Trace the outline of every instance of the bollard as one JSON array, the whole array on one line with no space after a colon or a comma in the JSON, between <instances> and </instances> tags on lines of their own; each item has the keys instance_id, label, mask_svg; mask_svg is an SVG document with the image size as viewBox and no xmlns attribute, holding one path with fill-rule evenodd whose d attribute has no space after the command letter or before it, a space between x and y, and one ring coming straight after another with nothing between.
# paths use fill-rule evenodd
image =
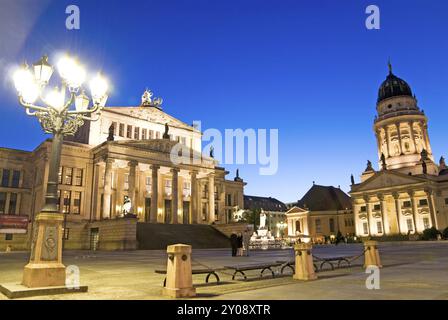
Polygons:
<instances>
[{"instance_id":1,"label":"bollard","mask_svg":"<svg viewBox=\"0 0 448 320\"><path fill-rule=\"evenodd\" d=\"M163 290L163 295L174 298L193 297L196 295L196 290L192 284L192 279L191 256L192 249L190 245L178 244L167 246L167 252L168 256L167 265L166 284Z\"/></svg>"},{"instance_id":2,"label":"bollard","mask_svg":"<svg viewBox=\"0 0 448 320\"><path fill-rule=\"evenodd\" d=\"M295 254L295 273L293 278L297 280L313 280L317 279L317 275L315 273L313 261L312 250L312 245L308 243L301 243L294 246Z\"/></svg>"},{"instance_id":3,"label":"bollard","mask_svg":"<svg viewBox=\"0 0 448 320\"><path fill-rule=\"evenodd\" d=\"M368 266L376 266L380 268L382 267L378 249L377 248L377 241L369 240L368 240L364 242L365 252L365 256L364 269Z\"/></svg>"}]
</instances>

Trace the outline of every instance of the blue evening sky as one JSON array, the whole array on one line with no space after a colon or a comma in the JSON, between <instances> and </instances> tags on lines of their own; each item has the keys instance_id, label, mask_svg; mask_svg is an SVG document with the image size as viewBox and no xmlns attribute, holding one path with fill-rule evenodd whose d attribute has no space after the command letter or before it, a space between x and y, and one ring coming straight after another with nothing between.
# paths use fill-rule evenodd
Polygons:
<instances>
[{"instance_id":1,"label":"blue evening sky","mask_svg":"<svg viewBox=\"0 0 448 320\"><path fill-rule=\"evenodd\" d=\"M241 176L247 181L246 194L275 197L285 202L298 200L316 180L318 184L339 186L348 192L351 172L359 181L359 175L365 168L367 158L377 163L376 143L372 128L378 87L387 75L387 61L390 56L395 74L408 81L429 118L429 133L436 160L448 151L445 129L448 88L447 1L411 1L235 0L146 0L110 1L98 0L0 0L0 103L2 110L0 121L0 146L29 150L34 149L45 137L35 119L28 117L18 105L7 72L11 65L25 61L33 62L43 55L67 50L77 55L93 70L102 69L113 83L113 91L108 102L110 106L138 105L143 91L147 86L164 99L163 107L166 112L188 123L201 119L204 128L279 129L279 167L276 176L259 176L257 165L225 165L231 172L228 178L233 178L235 170L239 166ZM71 31L65 29L65 7L70 4L77 4L81 11L81 30ZM365 9L370 4L377 4L381 11L381 30L366 30L365 25Z\"/></svg>"}]
</instances>

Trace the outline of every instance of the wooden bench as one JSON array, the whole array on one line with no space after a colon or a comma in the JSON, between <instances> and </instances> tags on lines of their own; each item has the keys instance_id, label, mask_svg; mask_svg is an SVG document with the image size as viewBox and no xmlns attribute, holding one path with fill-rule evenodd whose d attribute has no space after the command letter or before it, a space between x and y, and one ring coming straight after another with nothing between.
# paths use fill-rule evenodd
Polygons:
<instances>
[{"instance_id":1,"label":"wooden bench","mask_svg":"<svg viewBox=\"0 0 448 320\"><path fill-rule=\"evenodd\" d=\"M244 271L257 270L261 270L260 275L262 278L264 271L268 270L272 273L272 277L275 277L275 273L273 269L271 268L281 266L281 263L258 263L256 264L241 265L231 266L224 266L225 269L230 269L234 271L232 278L232 280L234 280L237 274L241 274L244 278L244 280L247 280L247 277Z\"/></svg>"},{"instance_id":2,"label":"wooden bench","mask_svg":"<svg viewBox=\"0 0 448 320\"><path fill-rule=\"evenodd\" d=\"M333 263L336 263L337 261L337 267L340 268L342 263L346 263L349 268L351 265L349 258L351 258L351 256L336 256L334 257L314 257L315 260L319 262L321 262L319 269L323 271L323 267L325 264L329 264L331 266L331 270L333 270L336 268L335 267Z\"/></svg>"},{"instance_id":3,"label":"wooden bench","mask_svg":"<svg viewBox=\"0 0 448 320\"><path fill-rule=\"evenodd\" d=\"M212 275L216 278L216 282L219 284L220 283L220 279L216 271L218 271L218 269L192 269L192 273L193 275L202 274L206 274L205 282L208 283L210 278ZM154 271L156 272L154 273L161 274L165 274L165 276L167 272L168 271L159 269ZM166 276L163 282L163 287L167 286L166 285Z\"/></svg>"}]
</instances>

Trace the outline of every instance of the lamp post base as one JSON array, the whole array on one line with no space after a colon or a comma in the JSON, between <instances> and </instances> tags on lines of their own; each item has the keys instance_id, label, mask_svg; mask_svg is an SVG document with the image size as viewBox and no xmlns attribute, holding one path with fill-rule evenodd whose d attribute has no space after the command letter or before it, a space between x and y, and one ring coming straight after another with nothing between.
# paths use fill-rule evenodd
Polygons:
<instances>
[{"instance_id":1,"label":"lamp post base","mask_svg":"<svg viewBox=\"0 0 448 320\"><path fill-rule=\"evenodd\" d=\"M62 235L63 231L62 226L64 218L63 214L57 213L51 213L41 212L36 218L33 230L31 250L31 256L29 264L25 266L23 276L22 285L31 288L39 287L64 286L66 282L66 269L62 262Z\"/></svg>"}]
</instances>

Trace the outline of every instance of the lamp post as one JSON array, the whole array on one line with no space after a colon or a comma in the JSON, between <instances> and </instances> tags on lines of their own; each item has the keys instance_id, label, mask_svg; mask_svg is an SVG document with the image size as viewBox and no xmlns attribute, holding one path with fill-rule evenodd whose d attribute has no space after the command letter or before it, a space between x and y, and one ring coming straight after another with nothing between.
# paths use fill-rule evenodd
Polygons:
<instances>
[{"instance_id":1,"label":"lamp post","mask_svg":"<svg viewBox=\"0 0 448 320\"><path fill-rule=\"evenodd\" d=\"M81 88L86 78L86 72L76 59L66 55L57 64L57 69L62 80L61 88L47 89L51 77L54 71L54 67L48 63L48 57L44 56L33 65L33 71L25 64L14 73L14 82L18 95L20 105L25 108L26 114L37 118L45 132L53 135L49 164L49 172L43 209L36 216L32 233L30 261L24 268L22 284L31 288L35 287L64 286L66 277L65 272L65 267L62 262L62 234L64 215L58 211L58 176L63 138L66 135L74 135L78 129L86 121L98 121L100 111L104 106L107 99L108 82L99 74L90 81L90 88L93 105L89 108L90 100Z\"/></svg>"}]
</instances>

